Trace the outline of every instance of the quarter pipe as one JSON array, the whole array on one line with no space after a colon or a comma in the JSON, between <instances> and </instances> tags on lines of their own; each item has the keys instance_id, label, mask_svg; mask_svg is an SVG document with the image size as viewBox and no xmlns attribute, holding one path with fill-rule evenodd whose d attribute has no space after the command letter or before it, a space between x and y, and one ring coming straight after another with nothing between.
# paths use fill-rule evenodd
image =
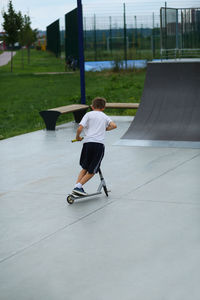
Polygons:
<instances>
[{"instance_id":1,"label":"quarter pipe","mask_svg":"<svg viewBox=\"0 0 200 300\"><path fill-rule=\"evenodd\" d=\"M143 93L140 105L136 115L127 132L123 136L121 141L125 140L156 141L167 141L200 142L200 60L187 60L189 61L158 62L148 63L146 76Z\"/></svg>"}]
</instances>

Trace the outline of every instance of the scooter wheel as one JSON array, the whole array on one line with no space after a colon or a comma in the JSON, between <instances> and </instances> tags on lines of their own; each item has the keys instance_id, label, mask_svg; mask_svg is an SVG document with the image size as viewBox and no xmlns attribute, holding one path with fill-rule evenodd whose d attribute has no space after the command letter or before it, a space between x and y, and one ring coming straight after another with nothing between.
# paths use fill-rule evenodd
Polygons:
<instances>
[{"instance_id":1,"label":"scooter wheel","mask_svg":"<svg viewBox=\"0 0 200 300\"><path fill-rule=\"evenodd\" d=\"M67 202L70 204L73 204L74 202L74 197L71 195L70 194L67 198Z\"/></svg>"},{"instance_id":2,"label":"scooter wheel","mask_svg":"<svg viewBox=\"0 0 200 300\"><path fill-rule=\"evenodd\" d=\"M107 197L108 197L108 191L106 186L103 186L104 191Z\"/></svg>"}]
</instances>

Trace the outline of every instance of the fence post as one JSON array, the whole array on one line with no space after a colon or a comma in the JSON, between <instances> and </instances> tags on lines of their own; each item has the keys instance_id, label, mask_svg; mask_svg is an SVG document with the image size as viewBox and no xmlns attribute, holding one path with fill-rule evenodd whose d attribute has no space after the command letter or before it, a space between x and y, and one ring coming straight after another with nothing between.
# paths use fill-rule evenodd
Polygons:
<instances>
[{"instance_id":1,"label":"fence post","mask_svg":"<svg viewBox=\"0 0 200 300\"><path fill-rule=\"evenodd\" d=\"M163 43L163 33L162 35L163 31L162 33L163 29L162 22L163 21L162 14L162 8L160 8L160 56L162 61L162 54L163 50L162 52L163 47L162 49Z\"/></svg>"},{"instance_id":2,"label":"fence post","mask_svg":"<svg viewBox=\"0 0 200 300\"><path fill-rule=\"evenodd\" d=\"M110 25L109 36L110 42L109 43L110 49L109 49L111 52L112 55L112 19L110 15L109 19Z\"/></svg>"},{"instance_id":3,"label":"fence post","mask_svg":"<svg viewBox=\"0 0 200 300\"><path fill-rule=\"evenodd\" d=\"M124 53L125 67L127 70L127 39L126 24L126 12L125 3L123 4L124 10Z\"/></svg>"},{"instance_id":4,"label":"fence post","mask_svg":"<svg viewBox=\"0 0 200 300\"><path fill-rule=\"evenodd\" d=\"M180 48L183 49L183 12L181 8L181 35ZM182 55L182 52L181 53Z\"/></svg>"},{"instance_id":5,"label":"fence post","mask_svg":"<svg viewBox=\"0 0 200 300\"><path fill-rule=\"evenodd\" d=\"M177 57L177 51L179 51L179 43L178 28L178 9L176 9L176 51L175 52Z\"/></svg>"},{"instance_id":6,"label":"fence post","mask_svg":"<svg viewBox=\"0 0 200 300\"><path fill-rule=\"evenodd\" d=\"M96 16L94 13L94 60L97 61L97 47L96 32Z\"/></svg>"},{"instance_id":7,"label":"fence post","mask_svg":"<svg viewBox=\"0 0 200 300\"><path fill-rule=\"evenodd\" d=\"M87 40L86 31L87 33L86 24L86 17L84 17L84 50L86 50Z\"/></svg>"},{"instance_id":8,"label":"fence post","mask_svg":"<svg viewBox=\"0 0 200 300\"><path fill-rule=\"evenodd\" d=\"M138 39L137 26L137 18L138 17L134 16L135 22L135 40L136 54L137 56L138 43Z\"/></svg>"},{"instance_id":9,"label":"fence post","mask_svg":"<svg viewBox=\"0 0 200 300\"><path fill-rule=\"evenodd\" d=\"M168 59L168 49L167 51L168 47L168 37L167 26L168 28L167 23L167 2L165 2L165 41L166 55L166 59Z\"/></svg>"},{"instance_id":10,"label":"fence post","mask_svg":"<svg viewBox=\"0 0 200 300\"><path fill-rule=\"evenodd\" d=\"M142 52L144 46L143 41L143 24L141 24L140 33L140 53L141 51L140 59L142 54L143 50Z\"/></svg>"},{"instance_id":11,"label":"fence post","mask_svg":"<svg viewBox=\"0 0 200 300\"><path fill-rule=\"evenodd\" d=\"M154 24L154 14L153 12L152 19L152 55L154 59L155 57L155 42L154 29L155 25Z\"/></svg>"}]
</instances>

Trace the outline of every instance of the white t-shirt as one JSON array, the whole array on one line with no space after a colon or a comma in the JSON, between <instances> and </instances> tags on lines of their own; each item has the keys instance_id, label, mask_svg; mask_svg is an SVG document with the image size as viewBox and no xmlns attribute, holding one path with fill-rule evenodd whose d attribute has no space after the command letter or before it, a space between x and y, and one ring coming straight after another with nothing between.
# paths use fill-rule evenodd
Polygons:
<instances>
[{"instance_id":1,"label":"white t-shirt","mask_svg":"<svg viewBox=\"0 0 200 300\"><path fill-rule=\"evenodd\" d=\"M101 143L104 144L105 135L106 129L112 120L104 113L101 111L97 111L93 110L95 111L91 111L85 114L81 121L79 125L82 125L84 129L85 136L84 141L84 143L91 142Z\"/></svg>"}]
</instances>

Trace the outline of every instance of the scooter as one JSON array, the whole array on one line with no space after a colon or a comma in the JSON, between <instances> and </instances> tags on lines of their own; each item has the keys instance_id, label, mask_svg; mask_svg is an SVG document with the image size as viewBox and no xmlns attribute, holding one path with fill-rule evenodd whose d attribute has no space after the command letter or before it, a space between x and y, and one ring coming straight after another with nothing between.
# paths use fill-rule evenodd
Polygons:
<instances>
[{"instance_id":1,"label":"scooter","mask_svg":"<svg viewBox=\"0 0 200 300\"><path fill-rule=\"evenodd\" d=\"M107 197L108 197L108 193L111 191L108 191L103 175L101 171L101 169L99 169L99 171L100 183L98 188L96 192L94 193L89 194L82 196L84 195L79 195L73 192L72 193L68 195L66 199L69 204L73 204L75 200L77 200L85 198L92 197L97 195L102 194L102 187L104 191ZM72 140L72 142L76 142L78 140L74 139L76 140Z\"/></svg>"},{"instance_id":2,"label":"scooter","mask_svg":"<svg viewBox=\"0 0 200 300\"><path fill-rule=\"evenodd\" d=\"M98 188L96 192L94 193L89 194L82 196L83 195L78 195L72 192L72 193L67 196L67 199L66 199L69 204L73 204L75 200L77 200L85 198L92 197L97 195L102 194L102 187L104 191L107 197L108 197L108 193L111 191L108 191L105 181L103 177L103 175L100 169L99 168L100 183Z\"/></svg>"}]
</instances>

